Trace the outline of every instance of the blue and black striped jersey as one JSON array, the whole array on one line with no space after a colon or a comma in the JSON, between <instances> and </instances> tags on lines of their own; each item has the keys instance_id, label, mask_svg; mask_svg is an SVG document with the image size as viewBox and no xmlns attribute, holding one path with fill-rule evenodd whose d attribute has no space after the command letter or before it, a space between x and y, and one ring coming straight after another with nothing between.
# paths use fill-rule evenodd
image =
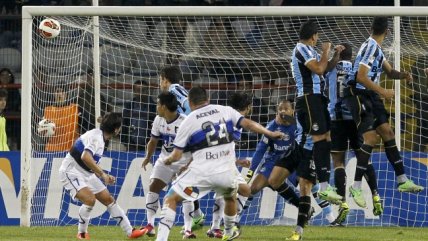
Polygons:
<instances>
[{"instance_id":1,"label":"blue and black striped jersey","mask_svg":"<svg viewBox=\"0 0 428 241\"><path fill-rule=\"evenodd\" d=\"M381 48L374 39L370 37L362 44L355 60L354 65L352 70L349 74L346 79L346 85L355 86L360 89L366 89L362 84L358 83L356 79L360 65L363 65L369 68L368 77L370 79L375 83L379 84L380 76L382 72L382 67L385 60L384 54Z\"/></svg>"},{"instance_id":2,"label":"blue and black striped jersey","mask_svg":"<svg viewBox=\"0 0 428 241\"><path fill-rule=\"evenodd\" d=\"M330 114L331 120L352 120L351 112L347 109L346 104L342 102L344 85L343 81L352 69L352 63L349 61L343 61L338 62L335 68L334 68L329 72L326 75L328 90L329 99L328 110Z\"/></svg>"},{"instance_id":3,"label":"blue and black striped jersey","mask_svg":"<svg viewBox=\"0 0 428 241\"><path fill-rule=\"evenodd\" d=\"M291 65L293 77L296 82L297 88L297 95L298 97L302 96L306 94L322 94L324 89L325 82L323 77L313 72L306 66L309 62L313 60L320 61L320 56L313 47L299 42L294 49L292 54Z\"/></svg>"},{"instance_id":4,"label":"blue and black striped jersey","mask_svg":"<svg viewBox=\"0 0 428 241\"><path fill-rule=\"evenodd\" d=\"M178 110L179 113L182 113L188 115L191 111L187 97L188 97L188 91L182 86L178 84L171 84L168 91L174 95L179 103Z\"/></svg>"}]
</instances>

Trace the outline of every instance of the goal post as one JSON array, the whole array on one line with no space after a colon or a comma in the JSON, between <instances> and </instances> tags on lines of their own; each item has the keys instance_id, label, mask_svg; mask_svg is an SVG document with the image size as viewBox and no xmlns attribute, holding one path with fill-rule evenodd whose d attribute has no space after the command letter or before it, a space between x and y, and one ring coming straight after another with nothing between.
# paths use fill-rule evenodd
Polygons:
<instances>
[{"instance_id":1,"label":"goal post","mask_svg":"<svg viewBox=\"0 0 428 241\"><path fill-rule=\"evenodd\" d=\"M94 93L88 96L95 99L95 111L113 102L113 110L124 111L123 103L131 99L133 84L136 80L145 79L148 83L147 90L152 98L157 94L157 75L160 66L176 61L178 56L183 75L196 76L184 81L186 88L196 83L207 87L212 95L224 103L227 94L245 87L237 83L251 75L250 91L261 100L260 110L254 114L257 119L274 114L275 100L294 96L292 78L286 66L296 42L296 34L301 21L310 17L319 22L322 35L320 42L327 40L338 44L342 39L351 42L355 53L369 34L369 21L371 16L383 16L394 17L394 33L385 44L386 55L397 69L403 64L405 70L415 69L413 74L419 78L426 77L422 69L428 66L428 60L420 57L428 45L424 36L419 34L427 20L428 7L381 7L349 7L115 7L100 6L84 7L47 7L23 6L22 11L22 89L21 184L21 225L65 225L73 222L74 204L51 180L63 151L45 154L38 150L43 147L34 137L34 127L42 115L43 107L48 105L55 90L55 80L69 87L82 85L81 78L90 68L95 75ZM422 116L427 110L417 109L409 97L411 92L424 98L420 82L417 90L397 81L393 85L383 77L382 84L389 88L395 87L395 102L386 105L395 118L393 125L397 136L397 145L401 144L407 169L418 182L426 183L426 151L412 152L414 142L425 140L424 127L418 126L423 120ZM419 208L427 199L426 192L417 198L411 194L398 194L388 182L395 177L385 158L380 152L372 157L379 177L379 188L385 196L386 217L379 220L369 215L372 221L363 221L365 210L355 210L349 223L353 225L391 225L428 226L428 219L420 220L421 215L427 215L426 211L411 211L409 207ZM120 192L118 200L127 204L132 223L144 216L131 200L142 200L128 191L131 199L122 198L123 191L119 185L135 180L133 188L140 187L135 178L147 179L146 174L134 174L143 155L141 151L130 150L128 145L127 149L111 153L111 159L101 163L121 176L119 183L110 190ZM294 212L267 190L254 200L244 219L244 224L282 223L284 212ZM44 16L58 18L64 28L57 39L48 40L39 38L35 30L36 19ZM51 196L67 199L66 210L62 210L47 212L44 206L46 192L54 186ZM80 93L77 89L65 90L73 103L79 103ZM100 212L97 224L110 224L109 217ZM34 172L36 158L44 158L43 167L35 168L41 172ZM259 205L271 202L277 203L272 210L265 210ZM194 25L192 31L178 31L190 22ZM98 43L94 35L98 26L102 40ZM95 16L100 16L100 23L95 25L90 21ZM96 52L92 60L85 54L87 50ZM45 86L39 82L40 76L50 82ZM247 146L238 149L245 158L244 150L251 149ZM233 33L236 39L231 41L227 33ZM260 137L248 137L248 141L257 141ZM101 88L108 101L100 98ZM209 200L202 202L209 206L213 203ZM99 46L103 48L98 55L96 50ZM128 133L127 138L138 138ZM222 24L214 25L219 18ZM321 216L315 222L322 223ZM420 106L423 100L416 100ZM220 49L217 45L228 46ZM40 71L40 66L47 70ZM117 159L119 164L112 164ZM89 98L82 101L90 102Z\"/></svg>"}]
</instances>

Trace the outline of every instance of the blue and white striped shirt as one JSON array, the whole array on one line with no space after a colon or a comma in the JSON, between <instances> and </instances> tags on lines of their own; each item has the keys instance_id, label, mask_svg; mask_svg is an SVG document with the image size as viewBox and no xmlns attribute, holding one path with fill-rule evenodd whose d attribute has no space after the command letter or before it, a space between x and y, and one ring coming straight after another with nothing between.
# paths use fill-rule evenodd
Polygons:
<instances>
[{"instance_id":1,"label":"blue and white striped shirt","mask_svg":"<svg viewBox=\"0 0 428 241\"><path fill-rule=\"evenodd\" d=\"M313 60L320 61L320 56L313 47L299 42L294 49L292 54L291 65L293 77L296 82L297 88L297 95L298 97L302 96L306 94L322 94L324 88L325 82L323 77L313 72L306 66L309 62Z\"/></svg>"}]
</instances>

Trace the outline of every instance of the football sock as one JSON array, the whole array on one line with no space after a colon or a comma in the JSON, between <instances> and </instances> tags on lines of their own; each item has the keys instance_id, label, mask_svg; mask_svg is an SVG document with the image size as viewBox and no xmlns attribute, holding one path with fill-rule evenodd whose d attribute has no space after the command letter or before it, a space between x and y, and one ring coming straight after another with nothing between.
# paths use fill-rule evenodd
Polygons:
<instances>
[{"instance_id":1,"label":"football sock","mask_svg":"<svg viewBox=\"0 0 428 241\"><path fill-rule=\"evenodd\" d=\"M195 200L197 201L194 201L194 212L193 210L192 215L195 219L195 217L199 217L203 214L200 208L200 205L199 200Z\"/></svg>"},{"instance_id":2,"label":"football sock","mask_svg":"<svg viewBox=\"0 0 428 241\"><path fill-rule=\"evenodd\" d=\"M146 207L147 219L149 225L150 223L153 227L154 225L155 215L159 207L159 194L157 193L152 192L148 192L146 200Z\"/></svg>"},{"instance_id":3,"label":"football sock","mask_svg":"<svg viewBox=\"0 0 428 241\"><path fill-rule=\"evenodd\" d=\"M168 241L169 234L172 227L174 223L176 212L168 207L163 207L161 213L161 217L159 223L158 232L157 236L156 241Z\"/></svg>"},{"instance_id":4,"label":"football sock","mask_svg":"<svg viewBox=\"0 0 428 241\"><path fill-rule=\"evenodd\" d=\"M225 203L224 199L222 198L216 198L215 201L213 211L213 219L212 223L211 230L216 229L220 229L220 224L224 213Z\"/></svg>"},{"instance_id":5,"label":"football sock","mask_svg":"<svg viewBox=\"0 0 428 241\"><path fill-rule=\"evenodd\" d=\"M372 164L370 163L367 167L367 168L366 172L364 176L367 181L367 182L369 186L373 196L378 195L378 188L377 183L375 170Z\"/></svg>"},{"instance_id":6,"label":"football sock","mask_svg":"<svg viewBox=\"0 0 428 241\"><path fill-rule=\"evenodd\" d=\"M236 222L239 223L242 211L246 208L246 203L248 199L248 197L244 197L244 196L238 194L237 201L237 217Z\"/></svg>"},{"instance_id":7,"label":"football sock","mask_svg":"<svg viewBox=\"0 0 428 241\"><path fill-rule=\"evenodd\" d=\"M394 169L395 173L395 174L397 177L405 174L403 162L400 154L396 145L395 139L391 139L393 140L386 141L384 142L385 152L387 157L389 161L392 165Z\"/></svg>"},{"instance_id":8,"label":"football sock","mask_svg":"<svg viewBox=\"0 0 428 241\"><path fill-rule=\"evenodd\" d=\"M301 196L300 198L298 212L297 226L299 226L302 228L306 227L305 226L305 224L308 220L308 214L310 210L311 206L311 200L310 196Z\"/></svg>"},{"instance_id":9,"label":"football sock","mask_svg":"<svg viewBox=\"0 0 428 241\"><path fill-rule=\"evenodd\" d=\"M186 231L191 231L192 223L192 218L191 214L194 209L194 205L193 201L189 201L185 200L182 203L182 208L184 223L184 227Z\"/></svg>"},{"instance_id":10,"label":"football sock","mask_svg":"<svg viewBox=\"0 0 428 241\"><path fill-rule=\"evenodd\" d=\"M332 210L331 206L329 202L321 199L318 197L319 185L320 184L317 184L313 186L311 190L312 194L316 201L319 206L328 213L332 212Z\"/></svg>"},{"instance_id":11,"label":"football sock","mask_svg":"<svg viewBox=\"0 0 428 241\"><path fill-rule=\"evenodd\" d=\"M369 145L365 144L362 144L359 151L356 152L357 162L355 174L354 181L359 182L363 181L362 180L362 178L366 171L369 160L370 159L373 147Z\"/></svg>"},{"instance_id":12,"label":"football sock","mask_svg":"<svg viewBox=\"0 0 428 241\"><path fill-rule=\"evenodd\" d=\"M299 199L298 195L294 192L293 188L290 187L287 183L283 183L276 189L272 189L275 191L288 202L296 207L300 206L299 205Z\"/></svg>"},{"instance_id":13,"label":"football sock","mask_svg":"<svg viewBox=\"0 0 428 241\"><path fill-rule=\"evenodd\" d=\"M115 202L114 202L107 206L107 210L109 211L111 217L116 220L121 228L127 235L127 236L131 235L133 229L128 218L125 214L122 208Z\"/></svg>"},{"instance_id":14,"label":"football sock","mask_svg":"<svg viewBox=\"0 0 428 241\"><path fill-rule=\"evenodd\" d=\"M334 171L334 178L335 186L337 189L337 193L343 197L342 201L345 201L346 199L346 178L347 180L346 172L344 168L345 167L337 167Z\"/></svg>"},{"instance_id":15,"label":"football sock","mask_svg":"<svg viewBox=\"0 0 428 241\"><path fill-rule=\"evenodd\" d=\"M233 228L235 224L236 216L237 215L231 216L229 216L225 214L224 217L224 234L230 236L233 234Z\"/></svg>"},{"instance_id":16,"label":"football sock","mask_svg":"<svg viewBox=\"0 0 428 241\"><path fill-rule=\"evenodd\" d=\"M79 211L79 215L78 230L79 233L87 233L87 230L90 218L90 214L93 208L93 206L89 206L84 204L80 207Z\"/></svg>"},{"instance_id":17,"label":"football sock","mask_svg":"<svg viewBox=\"0 0 428 241\"><path fill-rule=\"evenodd\" d=\"M326 140L322 140L314 143L313 150L313 158L315 163L317 176L320 183L329 181L330 173L330 158L331 142L327 142ZM321 191L324 191L323 187L321 187Z\"/></svg>"}]
</instances>

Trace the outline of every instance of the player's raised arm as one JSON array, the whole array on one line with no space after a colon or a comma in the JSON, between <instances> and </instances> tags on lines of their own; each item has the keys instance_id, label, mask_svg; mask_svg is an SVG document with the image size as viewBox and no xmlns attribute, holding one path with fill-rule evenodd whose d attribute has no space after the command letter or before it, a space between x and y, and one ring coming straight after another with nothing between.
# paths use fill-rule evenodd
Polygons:
<instances>
[{"instance_id":1,"label":"player's raised arm","mask_svg":"<svg viewBox=\"0 0 428 241\"><path fill-rule=\"evenodd\" d=\"M389 78L394 79L400 79L405 80L408 82L412 82L413 80L412 74L406 71L402 72L393 69L389 62L385 60L382 66L383 69Z\"/></svg>"},{"instance_id":2,"label":"player's raised arm","mask_svg":"<svg viewBox=\"0 0 428 241\"><path fill-rule=\"evenodd\" d=\"M345 48L345 46L341 45L336 45L334 48L335 51L332 58L329 60L327 65L325 73L331 70L336 67L337 64L340 59L340 55L341 53Z\"/></svg>"}]
</instances>

